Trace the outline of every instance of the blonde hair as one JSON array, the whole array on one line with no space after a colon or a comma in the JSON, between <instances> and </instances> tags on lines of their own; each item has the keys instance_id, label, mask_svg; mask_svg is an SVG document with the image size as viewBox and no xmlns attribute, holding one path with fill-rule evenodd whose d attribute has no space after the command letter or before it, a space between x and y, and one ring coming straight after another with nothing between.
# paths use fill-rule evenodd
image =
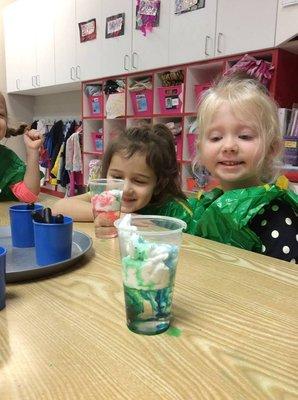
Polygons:
<instances>
[{"instance_id":1,"label":"blonde hair","mask_svg":"<svg viewBox=\"0 0 298 400\"><path fill-rule=\"evenodd\" d=\"M268 94L267 90L260 82L246 74L240 73L236 73L229 76L224 76L208 90L204 93L199 104L197 120L198 130L198 151L200 140L205 134L218 108L224 103L228 103L231 107L236 116L257 131L261 135L262 155L259 165L260 169L260 179L264 182L268 183L273 181L277 178L281 164L282 136L279 124L278 115L278 109L276 103Z\"/></svg>"}]
</instances>

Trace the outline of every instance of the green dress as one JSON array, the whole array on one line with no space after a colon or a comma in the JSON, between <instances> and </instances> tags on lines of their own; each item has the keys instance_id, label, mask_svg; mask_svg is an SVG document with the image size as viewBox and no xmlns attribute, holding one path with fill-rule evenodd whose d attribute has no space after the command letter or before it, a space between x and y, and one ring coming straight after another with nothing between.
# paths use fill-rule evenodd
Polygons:
<instances>
[{"instance_id":1,"label":"green dress","mask_svg":"<svg viewBox=\"0 0 298 400\"><path fill-rule=\"evenodd\" d=\"M157 215L168 216L178 218L186 222L187 226L186 233L189 233L189 227L191 226L191 222L193 215L193 211L191 207L186 200L182 199L177 199L173 198L167 200L160 205L153 205L149 204L137 212L138 214L147 215Z\"/></svg>"},{"instance_id":2,"label":"green dress","mask_svg":"<svg viewBox=\"0 0 298 400\"><path fill-rule=\"evenodd\" d=\"M26 166L24 162L10 149L5 146L0 145L0 169L1 173L0 180L0 201L14 200L18 200L11 191L10 186L19 182L23 181L26 170Z\"/></svg>"},{"instance_id":3,"label":"green dress","mask_svg":"<svg viewBox=\"0 0 298 400\"><path fill-rule=\"evenodd\" d=\"M265 184L267 185L232 190L225 192L218 188L204 194L199 199L191 198L187 200L193 211L193 217L188 228L188 232L195 235L219 242L232 245L241 248L257 252L261 252L262 244L259 238L249 227L250 221L266 206L276 199L288 203L297 213L298 209L298 195L291 191L282 189L274 185Z\"/></svg>"}]
</instances>

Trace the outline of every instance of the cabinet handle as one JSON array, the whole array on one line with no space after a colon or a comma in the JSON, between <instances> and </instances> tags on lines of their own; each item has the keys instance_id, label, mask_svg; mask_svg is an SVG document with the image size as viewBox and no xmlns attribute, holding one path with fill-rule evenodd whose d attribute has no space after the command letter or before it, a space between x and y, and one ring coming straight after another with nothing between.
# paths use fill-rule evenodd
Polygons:
<instances>
[{"instance_id":1,"label":"cabinet handle","mask_svg":"<svg viewBox=\"0 0 298 400\"><path fill-rule=\"evenodd\" d=\"M38 86L39 88L40 84L40 75L36 75L35 79L36 77L36 86Z\"/></svg>"},{"instance_id":2,"label":"cabinet handle","mask_svg":"<svg viewBox=\"0 0 298 400\"><path fill-rule=\"evenodd\" d=\"M205 40L205 50L204 52L206 56L209 56L210 54L208 51L208 41L212 39L211 38L209 35L206 35Z\"/></svg>"},{"instance_id":3,"label":"cabinet handle","mask_svg":"<svg viewBox=\"0 0 298 400\"><path fill-rule=\"evenodd\" d=\"M35 76L32 76L31 78L32 86L35 87L36 87L35 84Z\"/></svg>"},{"instance_id":4,"label":"cabinet handle","mask_svg":"<svg viewBox=\"0 0 298 400\"><path fill-rule=\"evenodd\" d=\"M79 81L81 78L81 72L80 65L77 65L75 71L76 69L76 77Z\"/></svg>"},{"instance_id":5,"label":"cabinet handle","mask_svg":"<svg viewBox=\"0 0 298 400\"><path fill-rule=\"evenodd\" d=\"M124 70L129 71L129 56L126 54L124 57Z\"/></svg>"},{"instance_id":6,"label":"cabinet handle","mask_svg":"<svg viewBox=\"0 0 298 400\"><path fill-rule=\"evenodd\" d=\"M74 80L75 79L74 74L75 76L75 67L71 67L70 70L70 74L71 80Z\"/></svg>"},{"instance_id":7,"label":"cabinet handle","mask_svg":"<svg viewBox=\"0 0 298 400\"><path fill-rule=\"evenodd\" d=\"M223 33L219 32L218 34L217 43L217 51L218 53L222 53L222 50L220 49L221 39L223 37Z\"/></svg>"},{"instance_id":8,"label":"cabinet handle","mask_svg":"<svg viewBox=\"0 0 298 400\"><path fill-rule=\"evenodd\" d=\"M136 62L134 62L138 59L135 57L138 57L138 54L135 52L133 52L132 55L132 68L136 69L138 68Z\"/></svg>"},{"instance_id":9,"label":"cabinet handle","mask_svg":"<svg viewBox=\"0 0 298 400\"><path fill-rule=\"evenodd\" d=\"M16 80L16 86L17 90L20 90L20 82L19 78L17 79Z\"/></svg>"}]
</instances>

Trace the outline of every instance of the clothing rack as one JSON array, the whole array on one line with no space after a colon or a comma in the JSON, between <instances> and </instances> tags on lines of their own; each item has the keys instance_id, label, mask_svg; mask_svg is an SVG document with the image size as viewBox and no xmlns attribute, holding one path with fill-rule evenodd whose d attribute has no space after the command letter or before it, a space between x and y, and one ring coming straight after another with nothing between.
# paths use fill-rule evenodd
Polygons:
<instances>
[{"instance_id":1,"label":"clothing rack","mask_svg":"<svg viewBox=\"0 0 298 400\"><path fill-rule=\"evenodd\" d=\"M45 180L44 186L41 186L41 191L54 195L58 197L64 197L66 194L71 196L75 195L75 187L76 177L74 172L68 170L69 176L69 182L66 187L62 186L58 184L54 185L49 182L50 178ZM42 123L45 127L47 132L53 127L56 122L61 121L64 126L69 123L75 121L78 126L81 121L79 117L70 115L71 116L51 117L46 117L44 116L39 118L35 118L34 120ZM49 178L50 174L50 170L43 166L43 170L46 176ZM64 135L68 134L66 129L66 131L64 131ZM63 190L58 190L63 187Z\"/></svg>"}]
</instances>

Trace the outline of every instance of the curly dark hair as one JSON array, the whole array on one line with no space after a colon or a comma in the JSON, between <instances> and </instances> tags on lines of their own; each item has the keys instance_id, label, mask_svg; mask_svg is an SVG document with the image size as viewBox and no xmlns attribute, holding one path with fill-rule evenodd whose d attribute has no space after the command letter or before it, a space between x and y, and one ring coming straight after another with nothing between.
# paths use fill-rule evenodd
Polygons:
<instances>
[{"instance_id":1,"label":"curly dark hair","mask_svg":"<svg viewBox=\"0 0 298 400\"><path fill-rule=\"evenodd\" d=\"M117 138L109 143L103 157L102 164L101 177L106 178L113 154L119 153L126 158L129 158L138 152L146 155L146 163L155 173L157 180L156 186L150 204L160 204L167 199L172 197L182 199L186 198L181 189L180 182L180 176L179 167L177 161L173 136L170 130L164 124L157 124L152 127L148 125L130 128L119 134Z\"/></svg>"}]
</instances>

